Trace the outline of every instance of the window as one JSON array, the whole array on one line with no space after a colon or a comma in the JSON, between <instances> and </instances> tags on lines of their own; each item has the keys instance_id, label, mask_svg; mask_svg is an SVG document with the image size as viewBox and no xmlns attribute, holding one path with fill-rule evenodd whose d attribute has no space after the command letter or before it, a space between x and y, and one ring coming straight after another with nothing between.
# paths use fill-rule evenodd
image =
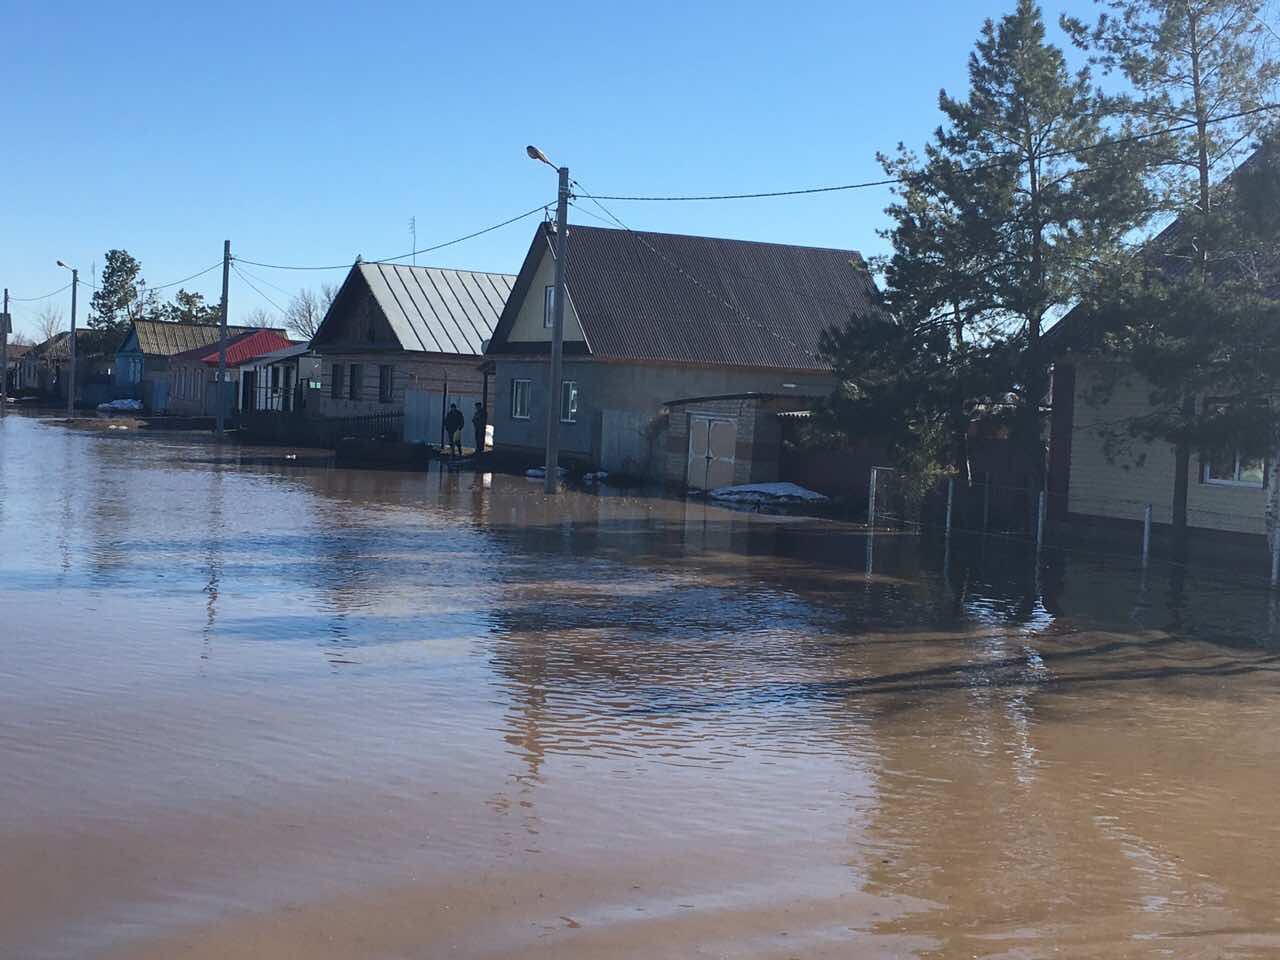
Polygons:
<instances>
[{"instance_id":1,"label":"window","mask_svg":"<svg viewBox=\"0 0 1280 960\"><path fill-rule=\"evenodd\" d=\"M554 315L555 285L548 285L544 287L544 328L549 329L553 328L554 324Z\"/></svg>"},{"instance_id":2,"label":"window","mask_svg":"<svg viewBox=\"0 0 1280 960\"><path fill-rule=\"evenodd\" d=\"M560 418L561 422L570 423L576 422L578 409L578 387L576 381L564 380L562 384L561 409Z\"/></svg>"},{"instance_id":3,"label":"window","mask_svg":"<svg viewBox=\"0 0 1280 960\"><path fill-rule=\"evenodd\" d=\"M331 370L331 399L340 399L343 394L343 365L338 363L333 363Z\"/></svg>"},{"instance_id":4,"label":"window","mask_svg":"<svg viewBox=\"0 0 1280 960\"><path fill-rule=\"evenodd\" d=\"M1252 456L1240 450L1229 448L1209 451L1202 456L1202 482L1209 484L1242 486L1260 488L1266 485L1266 462L1262 457ZM1206 402L1206 412L1223 419L1223 436L1231 436L1230 424L1232 413L1247 415L1256 408L1251 405L1243 409L1226 402L1210 400Z\"/></svg>"},{"instance_id":5,"label":"window","mask_svg":"<svg viewBox=\"0 0 1280 960\"><path fill-rule=\"evenodd\" d=\"M393 365L379 365L379 401L382 403L388 403L392 402L394 378L394 369Z\"/></svg>"},{"instance_id":6,"label":"window","mask_svg":"<svg viewBox=\"0 0 1280 960\"><path fill-rule=\"evenodd\" d=\"M1203 468L1203 481L1210 484L1237 485L1261 488L1265 485L1266 467L1264 459L1245 456L1238 451L1210 455L1206 457Z\"/></svg>"},{"instance_id":7,"label":"window","mask_svg":"<svg viewBox=\"0 0 1280 960\"><path fill-rule=\"evenodd\" d=\"M512 394L511 415L513 419L526 420L530 418L530 403L531 381L527 379L513 379L512 384Z\"/></svg>"},{"instance_id":8,"label":"window","mask_svg":"<svg viewBox=\"0 0 1280 960\"><path fill-rule=\"evenodd\" d=\"M361 399L362 383L362 365L354 363L350 365L348 399L354 401Z\"/></svg>"}]
</instances>

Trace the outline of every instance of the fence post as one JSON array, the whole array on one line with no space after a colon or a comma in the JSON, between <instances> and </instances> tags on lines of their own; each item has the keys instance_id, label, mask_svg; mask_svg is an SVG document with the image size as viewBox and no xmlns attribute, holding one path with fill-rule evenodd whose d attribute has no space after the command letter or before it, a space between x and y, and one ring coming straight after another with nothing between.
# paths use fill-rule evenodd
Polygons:
<instances>
[{"instance_id":1,"label":"fence post","mask_svg":"<svg viewBox=\"0 0 1280 960\"><path fill-rule=\"evenodd\" d=\"M1142 543L1142 564L1144 568L1148 566L1149 562L1151 529L1152 525L1152 515L1153 509L1151 504L1146 504L1144 511L1144 521Z\"/></svg>"},{"instance_id":2,"label":"fence post","mask_svg":"<svg viewBox=\"0 0 1280 960\"><path fill-rule=\"evenodd\" d=\"M1036 538L1037 550L1043 545L1046 511L1046 492L1041 490L1038 497L1037 510L1037 519Z\"/></svg>"},{"instance_id":3,"label":"fence post","mask_svg":"<svg viewBox=\"0 0 1280 960\"><path fill-rule=\"evenodd\" d=\"M1272 533L1272 554L1271 585L1274 589L1280 582L1280 529Z\"/></svg>"},{"instance_id":4,"label":"fence post","mask_svg":"<svg viewBox=\"0 0 1280 960\"><path fill-rule=\"evenodd\" d=\"M983 524L983 529L984 533L988 531L989 527L990 503L991 473L988 471L985 478L984 489Z\"/></svg>"},{"instance_id":5,"label":"fence post","mask_svg":"<svg viewBox=\"0 0 1280 960\"><path fill-rule=\"evenodd\" d=\"M951 534L955 482L954 478L949 478L948 486L945 525L946 537L949 538Z\"/></svg>"},{"instance_id":6,"label":"fence post","mask_svg":"<svg viewBox=\"0 0 1280 960\"><path fill-rule=\"evenodd\" d=\"M872 467L870 473L869 494L868 517L868 526L874 530L875 523L876 509L877 479L877 467Z\"/></svg>"}]
</instances>

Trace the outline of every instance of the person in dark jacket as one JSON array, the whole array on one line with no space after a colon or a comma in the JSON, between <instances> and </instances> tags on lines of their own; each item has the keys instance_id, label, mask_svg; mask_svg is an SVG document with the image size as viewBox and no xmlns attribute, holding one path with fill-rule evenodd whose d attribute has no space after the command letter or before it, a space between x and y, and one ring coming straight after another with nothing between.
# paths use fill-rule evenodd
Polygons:
<instances>
[{"instance_id":1,"label":"person in dark jacket","mask_svg":"<svg viewBox=\"0 0 1280 960\"><path fill-rule=\"evenodd\" d=\"M444 421L445 430L449 440L450 451L460 457L462 453L461 431L465 425L465 417L458 408L456 404L451 404Z\"/></svg>"},{"instance_id":2,"label":"person in dark jacket","mask_svg":"<svg viewBox=\"0 0 1280 960\"><path fill-rule=\"evenodd\" d=\"M475 449L477 453L482 453L485 449L487 418L487 411L483 402L476 402L472 418L475 441Z\"/></svg>"}]
</instances>

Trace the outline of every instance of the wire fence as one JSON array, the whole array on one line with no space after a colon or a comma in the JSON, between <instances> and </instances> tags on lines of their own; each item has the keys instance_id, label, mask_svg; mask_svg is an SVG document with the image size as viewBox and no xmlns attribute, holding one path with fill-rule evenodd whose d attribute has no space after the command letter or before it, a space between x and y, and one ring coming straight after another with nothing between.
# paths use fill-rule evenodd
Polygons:
<instances>
[{"instance_id":1,"label":"wire fence","mask_svg":"<svg viewBox=\"0 0 1280 960\"><path fill-rule=\"evenodd\" d=\"M1081 496L1037 487L995 482L986 476L967 483L952 477L916 477L888 467L873 467L870 471L867 520L869 530L889 529L940 533L949 538L953 534L971 534L1017 541L1034 546L1037 552L1048 549L1095 556L1137 558L1144 567L1151 564L1156 543L1166 546L1173 518L1172 504L1128 496ZM1240 511L1214 509L1189 498L1188 525L1229 534L1262 535L1259 518ZM1246 578L1280 588L1280 536L1273 536L1267 548L1258 552L1258 564L1266 571ZM1079 543L1080 526L1106 527L1106 540L1117 549L1106 550ZM1158 558L1164 564L1189 566L1175 549ZM1132 549L1122 553L1125 543Z\"/></svg>"}]
</instances>

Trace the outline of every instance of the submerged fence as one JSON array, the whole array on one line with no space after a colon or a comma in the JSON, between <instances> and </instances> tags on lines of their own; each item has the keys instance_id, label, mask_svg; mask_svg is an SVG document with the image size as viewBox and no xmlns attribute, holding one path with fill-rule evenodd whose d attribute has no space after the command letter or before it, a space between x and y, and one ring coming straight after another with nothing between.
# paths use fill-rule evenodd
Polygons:
<instances>
[{"instance_id":1,"label":"submerged fence","mask_svg":"<svg viewBox=\"0 0 1280 960\"><path fill-rule=\"evenodd\" d=\"M290 444L307 447L334 448L342 439L386 439L398 441L403 437L404 411L394 411L343 418L321 418L307 415L302 412L256 411L243 414L240 421L241 432L246 438L257 442Z\"/></svg>"},{"instance_id":2,"label":"submerged fence","mask_svg":"<svg viewBox=\"0 0 1280 960\"><path fill-rule=\"evenodd\" d=\"M968 484L953 477L923 478L907 476L892 467L873 467L870 471L867 522L872 534L879 528L940 531L949 540L953 532L1018 539L1035 545L1038 554L1056 529L1070 529L1072 515L1084 511L1070 509L1066 494L1041 488L994 483L986 476ZM1105 514L1099 515L1096 522L1110 526L1110 540L1131 538L1134 552L1144 568L1151 562L1154 524L1168 525L1172 520L1170 507L1135 498L1107 497ZM1218 521L1214 531L1257 535L1243 528L1239 513L1210 510L1197 503L1189 512L1198 521ZM1273 588L1280 587L1280 536L1275 536L1266 551L1268 580Z\"/></svg>"}]
</instances>

